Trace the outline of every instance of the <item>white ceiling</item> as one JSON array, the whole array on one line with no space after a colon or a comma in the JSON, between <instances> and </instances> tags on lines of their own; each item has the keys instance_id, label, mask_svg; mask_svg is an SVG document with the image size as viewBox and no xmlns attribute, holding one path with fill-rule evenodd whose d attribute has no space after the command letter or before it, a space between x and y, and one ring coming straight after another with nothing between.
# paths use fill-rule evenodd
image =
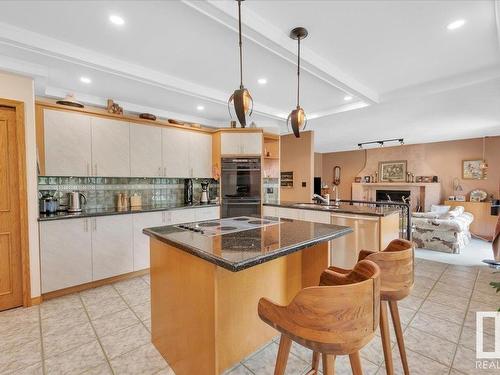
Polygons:
<instances>
[{"instance_id":1,"label":"white ceiling","mask_svg":"<svg viewBox=\"0 0 500 375\"><path fill-rule=\"evenodd\" d=\"M297 26L306 26L310 34L302 44L303 68L301 84L301 103L310 118L309 127L316 133L316 150L321 152L352 149L361 141L405 137L406 143L425 142L500 134L500 51L498 17L499 3L492 0L450 1L266 1L248 0L242 4L244 40L244 82L254 97L256 114L253 119L260 126L269 126L287 132L283 119L295 105L296 69L296 43L287 37L290 29ZM0 68L35 77L37 95L59 97L70 91L85 103L102 105L109 96L130 110L224 126L229 123L226 100L239 84L237 38L237 7L234 1L3 1L0 16ZM467 20L463 28L452 31L446 29L447 23L460 18ZM118 27L109 23L109 14L117 14L125 18L125 25ZM79 82L80 75L93 79L89 86ZM267 86L258 85L257 78L267 77ZM349 102L343 101L346 94L355 97ZM202 111L195 110L198 104L206 108Z\"/></svg>"}]
</instances>

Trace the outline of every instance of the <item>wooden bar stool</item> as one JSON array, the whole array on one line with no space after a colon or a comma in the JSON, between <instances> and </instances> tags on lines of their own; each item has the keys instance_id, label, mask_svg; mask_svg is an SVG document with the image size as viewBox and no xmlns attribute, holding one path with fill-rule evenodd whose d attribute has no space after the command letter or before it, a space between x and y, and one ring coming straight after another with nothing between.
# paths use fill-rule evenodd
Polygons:
<instances>
[{"instance_id":1,"label":"wooden bar stool","mask_svg":"<svg viewBox=\"0 0 500 375\"><path fill-rule=\"evenodd\" d=\"M392 358L390 335L388 323L387 304L389 305L399 350L405 375L409 375L409 371L397 301L401 300L408 296L413 288L414 280L414 253L413 244L405 240L397 239L390 242L384 250L379 252L363 250L359 253L358 261L369 260L374 262L380 267L381 277L380 329L385 361L386 371L388 375L394 374L394 368ZM342 274L347 274L351 271L329 266L329 270Z\"/></svg>"},{"instance_id":2,"label":"wooden bar stool","mask_svg":"<svg viewBox=\"0 0 500 375\"><path fill-rule=\"evenodd\" d=\"M319 356L321 352L323 364L323 374L328 375L334 375L335 355L349 355L352 369L354 375L362 375L359 350L367 344L373 337L378 326L380 306L380 274L379 267L373 262L366 260L358 263L353 270L345 274L340 274L326 269L321 275L320 286L306 288L299 292L288 306L277 305L265 298L260 299L258 306L258 313L261 319L282 333L281 337L274 375L284 375L292 340L314 351L313 365L308 375L318 374Z\"/></svg>"}]
</instances>

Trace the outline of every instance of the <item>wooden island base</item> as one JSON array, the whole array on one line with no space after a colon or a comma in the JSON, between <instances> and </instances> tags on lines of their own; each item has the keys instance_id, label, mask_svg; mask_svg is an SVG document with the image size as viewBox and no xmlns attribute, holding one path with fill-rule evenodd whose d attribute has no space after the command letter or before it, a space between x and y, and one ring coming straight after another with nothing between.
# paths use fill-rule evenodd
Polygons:
<instances>
[{"instance_id":1,"label":"wooden island base","mask_svg":"<svg viewBox=\"0 0 500 375\"><path fill-rule=\"evenodd\" d=\"M325 242L238 272L232 272L151 237L152 339L153 343L177 375L212 375L221 374L254 352L277 335L276 331L260 320L257 313L257 305L260 297L267 297L278 303L288 304L300 289L309 286L318 285L320 274L329 264L329 242Z\"/></svg>"}]
</instances>

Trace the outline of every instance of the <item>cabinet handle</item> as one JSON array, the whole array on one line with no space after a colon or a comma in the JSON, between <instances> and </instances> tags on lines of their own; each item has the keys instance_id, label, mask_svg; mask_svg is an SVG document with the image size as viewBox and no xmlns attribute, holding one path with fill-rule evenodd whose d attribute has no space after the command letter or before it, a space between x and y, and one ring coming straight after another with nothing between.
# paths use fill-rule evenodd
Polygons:
<instances>
[{"instance_id":1,"label":"cabinet handle","mask_svg":"<svg viewBox=\"0 0 500 375\"><path fill-rule=\"evenodd\" d=\"M162 177L160 176L162 176L161 170L161 167L158 167L158 176Z\"/></svg>"},{"instance_id":2,"label":"cabinet handle","mask_svg":"<svg viewBox=\"0 0 500 375\"><path fill-rule=\"evenodd\" d=\"M93 219L94 231L97 232L97 225L96 218Z\"/></svg>"},{"instance_id":3,"label":"cabinet handle","mask_svg":"<svg viewBox=\"0 0 500 375\"><path fill-rule=\"evenodd\" d=\"M84 222L84 232L88 232L88 219L85 219Z\"/></svg>"}]
</instances>

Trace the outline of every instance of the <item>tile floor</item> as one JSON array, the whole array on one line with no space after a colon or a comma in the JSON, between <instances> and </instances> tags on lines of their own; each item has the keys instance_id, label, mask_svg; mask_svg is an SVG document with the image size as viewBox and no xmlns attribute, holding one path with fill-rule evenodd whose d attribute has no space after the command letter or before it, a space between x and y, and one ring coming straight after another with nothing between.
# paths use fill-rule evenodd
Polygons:
<instances>
[{"instance_id":1,"label":"tile floor","mask_svg":"<svg viewBox=\"0 0 500 375\"><path fill-rule=\"evenodd\" d=\"M164 374L173 375L172 371L150 342L150 320L149 277L144 276L52 300L28 309L17 309L0 313L0 374ZM476 370L475 365L475 311L496 310L500 305L500 296L488 285L491 280L500 281L500 275L485 267L465 267L416 259L416 282L412 295L400 303L400 309L411 372L415 375L429 375L500 374L500 370ZM276 339L246 359L227 374L233 375L272 375L278 346ZM380 338L378 336L361 352L365 374L385 374ZM287 374L303 374L309 369L310 351L294 344L287 368ZM351 374L348 357L338 357L336 365L336 374ZM486 325L485 341L491 349L493 325ZM402 373L397 351L392 334L397 375Z\"/></svg>"}]
</instances>

